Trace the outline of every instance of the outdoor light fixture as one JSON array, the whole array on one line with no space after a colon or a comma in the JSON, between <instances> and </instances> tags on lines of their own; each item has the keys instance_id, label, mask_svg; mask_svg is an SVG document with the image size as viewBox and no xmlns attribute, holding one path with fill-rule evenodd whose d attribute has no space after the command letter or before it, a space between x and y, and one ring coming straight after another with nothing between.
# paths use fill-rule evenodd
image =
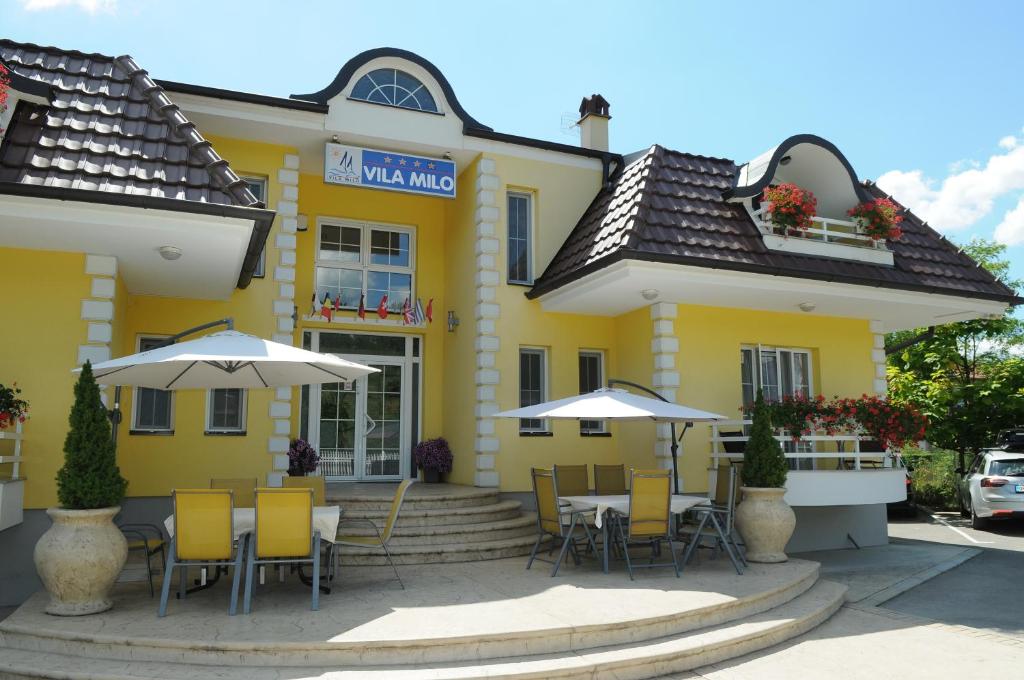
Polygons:
<instances>
[{"instance_id":1,"label":"outdoor light fixture","mask_svg":"<svg viewBox=\"0 0 1024 680\"><path fill-rule=\"evenodd\" d=\"M641 290L641 295L644 299L648 301L652 301L658 298L660 293L658 289L649 288Z\"/></svg>"},{"instance_id":2,"label":"outdoor light fixture","mask_svg":"<svg viewBox=\"0 0 1024 680\"><path fill-rule=\"evenodd\" d=\"M448 332L454 332L460 321L456 315L455 311L449 310L447 313L447 326Z\"/></svg>"},{"instance_id":3,"label":"outdoor light fixture","mask_svg":"<svg viewBox=\"0 0 1024 680\"><path fill-rule=\"evenodd\" d=\"M178 260L182 254L181 249L175 246L167 245L157 247L157 250L163 259L170 261Z\"/></svg>"},{"instance_id":4,"label":"outdoor light fixture","mask_svg":"<svg viewBox=\"0 0 1024 680\"><path fill-rule=\"evenodd\" d=\"M798 304L798 308L802 311L808 313L814 311L816 308L816 304L811 302L802 302Z\"/></svg>"},{"instance_id":5,"label":"outdoor light fixture","mask_svg":"<svg viewBox=\"0 0 1024 680\"><path fill-rule=\"evenodd\" d=\"M789 164L792 160L791 156L788 155L783 157L779 160L780 164L784 166Z\"/></svg>"},{"instance_id":6,"label":"outdoor light fixture","mask_svg":"<svg viewBox=\"0 0 1024 680\"><path fill-rule=\"evenodd\" d=\"M452 154L449 152L444 152L442 156L444 159L448 160L452 160Z\"/></svg>"}]
</instances>

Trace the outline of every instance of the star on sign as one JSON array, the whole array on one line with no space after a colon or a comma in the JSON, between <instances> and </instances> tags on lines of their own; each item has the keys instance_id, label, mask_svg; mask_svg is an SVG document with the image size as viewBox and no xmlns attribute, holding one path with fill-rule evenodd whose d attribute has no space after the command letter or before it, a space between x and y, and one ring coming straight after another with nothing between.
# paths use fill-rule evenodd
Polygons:
<instances>
[{"instance_id":1,"label":"star on sign","mask_svg":"<svg viewBox=\"0 0 1024 680\"><path fill-rule=\"evenodd\" d=\"M391 163L392 158L389 156L385 156L384 158L384 162L387 163Z\"/></svg>"},{"instance_id":2,"label":"star on sign","mask_svg":"<svg viewBox=\"0 0 1024 680\"><path fill-rule=\"evenodd\" d=\"M400 158L402 159L399 159L399 164L404 166L407 162L404 158Z\"/></svg>"},{"instance_id":3,"label":"star on sign","mask_svg":"<svg viewBox=\"0 0 1024 680\"><path fill-rule=\"evenodd\" d=\"M427 169L433 169L435 168L435 164L433 163L428 163L427 167L429 168Z\"/></svg>"},{"instance_id":4,"label":"star on sign","mask_svg":"<svg viewBox=\"0 0 1024 680\"><path fill-rule=\"evenodd\" d=\"M419 168L422 164L421 162L417 160L418 161L414 161L414 167Z\"/></svg>"}]
</instances>

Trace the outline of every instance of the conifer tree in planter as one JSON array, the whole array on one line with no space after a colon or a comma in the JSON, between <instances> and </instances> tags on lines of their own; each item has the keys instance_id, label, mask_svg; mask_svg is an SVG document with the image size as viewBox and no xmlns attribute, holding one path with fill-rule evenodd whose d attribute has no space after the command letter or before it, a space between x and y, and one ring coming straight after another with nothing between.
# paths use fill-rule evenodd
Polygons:
<instances>
[{"instance_id":1,"label":"conifer tree in planter","mask_svg":"<svg viewBox=\"0 0 1024 680\"><path fill-rule=\"evenodd\" d=\"M46 510L54 524L37 542L34 558L38 573L52 599L45 610L53 615L74 616L103 612L112 606L109 593L126 560L127 546L124 536L112 522L120 507L127 485L117 466L110 424L89 362L83 366L74 390L75 398L69 418L69 430L64 443L65 463L57 475L59 507Z\"/></svg>"},{"instance_id":2,"label":"conifer tree in planter","mask_svg":"<svg viewBox=\"0 0 1024 680\"><path fill-rule=\"evenodd\" d=\"M784 501L788 465L782 449L773 432L770 411L759 391L754 407L752 428L744 453L741 490L743 499L736 509L736 526L745 543L747 560L755 562L782 562L788 559L784 551L785 547L795 528L796 520L794 512Z\"/></svg>"}]
</instances>

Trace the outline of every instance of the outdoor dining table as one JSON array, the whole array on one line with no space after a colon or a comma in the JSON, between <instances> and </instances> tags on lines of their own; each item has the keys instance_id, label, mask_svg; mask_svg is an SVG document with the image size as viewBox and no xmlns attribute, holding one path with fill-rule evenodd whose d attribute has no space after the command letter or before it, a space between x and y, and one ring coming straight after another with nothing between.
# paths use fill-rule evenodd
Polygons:
<instances>
[{"instance_id":1,"label":"outdoor dining table","mask_svg":"<svg viewBox=\"0 0 1024 680\"><path fill-rule=\"evenodd\" d=\"M330 506L314 506L312 515L313 531L320 531L321 540L333 543L336 536L341 514L341 506L334 505ZM237 507L232 510L234 540L237 540L241 535L255 530L255 508ZM165 519L164 524L169 536L174 537L174 514Z\"/></svg>"},{"instance_id":2,"label":"outdoor dining table","mask_svg":"<svg viewBox=\"0 0 1024 680\"><path fill-rule=\"evenodd\" d=\"M602 530L603 543L602 548L602 566L605 573L609 572L610 517L612 512L627 514L629 510L630 495L589 495L585 496L560 496L558 501L571 507L573 512L585 512L596 509L595 520L595 525ZM707 497L677 494L671 496L670 511L672 515L680 514L693 507L710 503Z\"/></svg>"}]
</instances>

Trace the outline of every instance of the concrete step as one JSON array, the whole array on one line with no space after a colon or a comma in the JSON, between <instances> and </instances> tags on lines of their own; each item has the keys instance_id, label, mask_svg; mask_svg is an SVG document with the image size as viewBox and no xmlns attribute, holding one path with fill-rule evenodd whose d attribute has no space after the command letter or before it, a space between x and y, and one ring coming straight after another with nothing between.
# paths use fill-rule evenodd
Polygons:
<instances>
[{"instance_id":1,"label":"concrete step","mask_svg":"<svg viewBox=\"0 0 1024 680\"><path fill-rule=\"evenodd\" d=\"M536 540L536 532L531 529L517 536L495 540L479 540L456 543L443 543L412 545L388 545L395 564L403 565L481 561L528 555ZM342 566L386 565L385 552L381 549L340 546Z\"/></svg>"},{"instance_id":2,"label":"concrete step","mask_svg":"<svg viewBox=\"0 0 1024 680\"><path fill-rule=\"evenodd\" d=\"M658 637L635 638L627 643L585 646L609 638L579 630L571 633L567 650L538 654L535 646L507 638L496 648L519 652L516 656L443 662L417 661L423 654L416 641L395 640L387 661L379 660L368 649L350 661L325 662L322 650L249 650L224 647L214 662L215 642L171 651L172 658L145 659L152 650L138 644L100 650L117 657L82 655L83 640L68 640L55 651L31 647L5 631L0 641L5 647L0 655L0 677L18 679L28 678L122 680L161 678L177 680L214 677L229 680L311 679L328 680L419 680L465 680L481 678L533 679L548 678L578 679L588 678L641 679L678 673L764 649L805 633L831 616L844 602L846 586L820 580L810 588L770 608L718 624L713 616L703 620L708 625ZM474 640L461 640L454 645L455 651L479 650ZM641 636L663 629L666 621L638 629ZM631 626L615 625L620 637L639 633ZM453 646L450 641L437 646L450 653Z\"/></svg>"},{"instance_id":3,"label":"concrete step","mask_svg":"<svg viewBox=\"0 0 1024 680\"><path fill-rule=\"evenodd\" d=\"M395 529L388 547L416 545L443 545L472 543L482 541L495 541L531 535L535 537L537 524L536 515L531 513L508 519L470 524L445 524L434 526L408 526L401 520ZM376 531L368 525L355 522L339 526L338 535L361 536L376 536ZM383 523L377 523L378 528L383 529Z\"/></svg>"},{"instance_id":4,"label":"concrete step","mask_svg":"<svg viewBox=\"0 0 1024 680\"><path fill-rule=\"evenodd\" d=\"M399 516L398 527L424 526L428 527L484 523L510 519L520 516L521 502L513 500L504 500L492 504L467 506L452 508L422 508L417 506L403 505ZM348 505L346 501L340 500L344 511L343 518L364 518L382 522L386 519L389 509L367 509Z\"/></svg>"},{"instance_id":5,"label":"concrete step","mask_svg":"<svg viewBox=\"0 0 1024 680\"><path fill-rule=\"evenodd\" d=\"M452 485L438 485L416 484L408 491L403 503L403 511L407 509L429 509L458 508L497 504L500 499L498 490L491 488L480 488ZM350 510L373 510L386 512L390 509L394 489L383 486L379 492L369 493L348 492L343 489L332 489L329 484L325 495L328 503L341 505L346 512Z\"/></svg>"}]
</instances>

